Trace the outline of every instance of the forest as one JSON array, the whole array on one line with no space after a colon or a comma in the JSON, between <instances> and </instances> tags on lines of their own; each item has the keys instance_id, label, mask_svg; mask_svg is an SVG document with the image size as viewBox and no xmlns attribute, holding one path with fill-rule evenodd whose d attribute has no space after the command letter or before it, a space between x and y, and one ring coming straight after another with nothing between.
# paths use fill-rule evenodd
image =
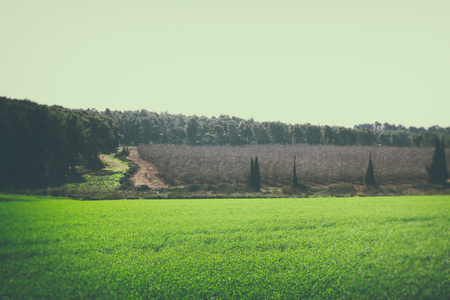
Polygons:
<instances>
[{"instance_id":1,"label":"forest","mask_svg":"<svg viewBox=\"0 0 450 300\"><path fill-rule=\"evenodd\" d=\"M20 184L39 181L44 178L55 178L76 173L78 168L83 167L91 169L97 169L103 167L98 155L115 151L118 145L118 130L112 119L88 110L72 110L57 106L50 106L42 105L26 100L14 100L2 97L0 101L0 185Z\"/></svg>"},{"instance_id":2,"label":"forest","mask_svg":"<svg viewBox=\"0 0 450 300\"><path fill-rule=\"evenodd\" d=\"M167 144L196 146L205 145L228 145L233 146L244 145L289 144L328 145L341 146L372 146L433 147L435 138L450 135L450 127L444 128L433 126L426 129L422 127L418 128L379 122L355 125L353 129L339 126L315 125L307 123L301 124L288 124L280 122L259 122L252 119L245 119L223 115L216 117L187 116L180 114L158 113L145 110L133 111L112 111L107 109L101 114L113 119L118 128L120 135L120 143L124 145L153 144ZM450 146L450 139L446 139L446 147Z\"/></svg>"},{"instance_id":3,"label":"forest","mask_svg":"<svg viewBox=\"0 0 450 300\"><path fill-rule=\"evenodd\" d=\"M450 128L435 126L425 129L385 123L362 124L349 128L335 126L304 124L287 124L280 122L261 122L223 115L211 118L176 114L150 112L146 110L132 111L112 111L108 109L100 112L95 109L69 109L59 106L41 105L28 100L18 100L1 97L0 102L0 181L3 186L18 185L22 183L37 182L41 179L53 179L76 174L85 169L98 170L103 167L98 154L116 152L119 145L138 145L142 157L154 163L165 181L176 183L241 183L246 180L249 156L259 155L262 160L263 182L270 185L284 184L288 181L293 157L298 156L299 174L303 180L324 184L341 181L358 182L364 170L369 152L374 155L377 175L385 181L421 180L427 177L425 165L431 163L432 149L436 139L450 135ZM442 141L448 148L450 139L446 138Z\"/></svg>"}]
</instances>

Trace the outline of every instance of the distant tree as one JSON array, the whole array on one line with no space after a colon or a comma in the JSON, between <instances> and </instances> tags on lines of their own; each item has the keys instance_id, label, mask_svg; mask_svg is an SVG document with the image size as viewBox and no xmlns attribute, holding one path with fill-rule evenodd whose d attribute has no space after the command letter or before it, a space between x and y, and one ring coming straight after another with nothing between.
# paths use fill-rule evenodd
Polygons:
<instances>
[{"instance_id":1,"label":"distant tree","mask_svg":"<svg viewBox=\"0 0 450 300\"><path fill-rule=\"evenodd\" d=\"M354 125L354 129L360 130L363 129L373 130L374 129L374 125L373 124L365 123L364 124Z\"/></svg>"},{"instance_id":2,"label":"distant tree","mask_svg":"<svg viewBox=\"0 0 450 300\"><path fill-rule=\"evenodd\" d=\"M291 130L292 132L292 144L297 144L304 143L304 134L302 129L299 124L295 125L294 125Z\"/></svg>"},{"instance_id":3,"label":"distant tree","mask_svg":"<svg viewBox=\"0 0 450 300\"><path fill-rule=\"evenodd\" d=\"M413 134L413 136L412 134L410 138L411 140L411 145L416 147L420 147L422 145L423 141L423 136L418 134Z\"/></svg>"},{"instance_id":4,"label":"distant tree","mask_svg":"<svg viewBox=\"0 0 450 300\"><path fill-rule=\"evenodd\" d=\"M427 147L431 147L436 146L436 141L438 138L438 136L433 132L427 131L429 132L425 132L422 136L423 136L422 142L422 146Z\"/></svg>"},{"instance_id":5,"label":"distant tree","mask_svg":"<svg viewBox=\"0 0 450 300\"><path fill-rule=\"evenodd\" d=\"M253 158L251 158L250 172L248 178L247 185L249 188L253 188L254 184L254 165Z\"/></svg>"},{"instance_id":6,"label":"distant tree","mask_svg":"<svg viewBox=\"0 0 450 300\"><path fill-rule=\"evenodd\" d=\"M442 144L437 137L435 143L435 149L432 164L427 168L430 178L430 182L438 184L445 184L448 177L448 172L446 164L445 156L444 139L442 139Z\"/></svg>"},{"instance_id":7,"label":"distant tree","mask_svg":"<svg viewBox=\"0 0 450 300\"><path fill-rule=\"evenodd\" d=\"M364 128L358 131L357 132L357 143L358 145L367 146L371 146L375 143L377 138L375 134L372 130Z\"/></svg>"},{"instance_id":8,"label":"distant tree","mask_svg":"<svg viewBox=\"0 0 450 300\"><path fill-rule=\"evenodd\" d=\"M368 166L365 177L365 181L364 182L366 187L373 187L377 188L378 186L378 184L375 178L373 164L371 158L371 154L369 154L369 161Z\"/></svg>"},{"instance_id":9,"label":"distant tree","mask_svg":"<svg viewBox=\"0 0 450 300\"><path fill-rule=\"evenodd\" d=\"M231 123L227 125L228 129L228 140L229 144L234 146L237 145L241 145L242 143L242 141L241 136L240 136L236 126L235 123Z\"/></svg>"},{"instance_id":10,"label":"distant tree","mask_svg":"<svg viewBox=\"0 0 450 300\"><path fill-rule=\"evenodd\" d=\"M415 127L410 127L412 126L408 127L408 132L413 133L417 133L415 134L419 133L419 129Z\"/></svg>"},{"instance_id":11,"label":"distant tree","mask_svg":"<svg viewBox=\"0 0 450 300\"><path fill-rule=\"evenodd\" d=\"M197 117L190 118L186 126L186 130L187 144L190 145L198 145L199 141L198 142L199 129L200 125Z\"/></svg>"},{"instance_id":12,"label":"distant tree","mask_svg":"<svg viewBox=\"0 0 450 300\"><path fill-rule=\"evenodd\" d=\"M259 192L261 187L260 180L261 178L259 168L258 157L256 156L254 162L252 157L251 159L251 164L250 173L248 178L248 182L247 184L249 188L256 192Z\"/></svg>"},{"instance_id":13,"label":"distant tree","mask_svg":"<svg viewBox=\"0 0 450 300\"><path fill-rule=\"evenodd\" d=\"M386 130L384 131L388 130L392 130L392 128L390 124L386 122L383 124L383 126L382 130Z\"/></svg>"},{"instance_id":14,"label":"distant tree","mask_svg":"<svg viewBox=\"0 0 450 300\"><path fill-rule=\"evenodd\" d=\"M267 130L261 123L257 123L255 122L252 127L253 137L255 145L256 144L269 144L271 143L271 139Z\"/></svg>"},{"instance_id":15,"label":"distant tree","mask_svg":"<svg viewBox=\"0 0 450 300\"><path fill-rule=\"evenodd\" d=\"M296 157L295 155L294 160L293 173L292 184L291 184L293 188L297 188L301 186L300 185L297 174L296 167Z\"/></svg>"},{"instance_id":16,"label":"distant tree","mask_svg":"<svg viewBox=\"0 0 450 300\"><path fill-rule=\"evenodd\" d=\"M268 130L270 137L271 140L273 144L282 144L291 143L290 138L289 129L286 124L279 122L270 122L268 125Z\"/></svg>"},{"instance_id":17,"label":"distant tree","mask_svg":"<svg viewBox=\"0 0 450 300\"><path fill-rule=\"evenodd\" d=\"M249 122L245 122L247 123L241 123L239 126L238 130L240 133L240 137L242 141L242 144L252 144L252 142L254 139L252 127L254 126Z\"/></svg>"},{"instance_id":18,"label":"distant tree","mask_svg":"<svg viewBox=\"0 0 450 300\"><path fill-rule=\"evenodd\" d=\"M340 137L340 145L350 145L348 146L355 145L356 143L356 139L357 135L355 130L347 128L342 127L339 131Z\"/></svg>"},{"instance_id":19,"label":"distant tree","mask_svg":"<svg viewBox=\"0 0 450 300\"><path fill-rule=\"evenodd\" d=\"M256 155L255 160L255 190L260 191L261 185L261 178L259 166L258 158Z\"/></svg>"},{"instance_id":20,"label":"distant tree","mask_svg":"<svg viewBox=\"0 0 450 300\"><path fill-rule=\"evenodd\" d=\"M376 142L378 145L385 146L390 146L392 145L391 141L391 137L390 132L386 131L381 131L378 136Z\"/></svg>"},{"instance_id":21,"label":"distant tree","mask_svg":"<svg viewBox=\"0 0 450 300\"><path fill-rule=\"evenodd\" d=\"M308 124L305 124L304 126L305 130L304 128L305 139L307 143L311 145L320 144L321 138L321 130L320 126Z\"/></svg>"},{"instance_id":22,"label":"distant tree","mask_svg":"<svg viewBox=\"0 0 450 300\"><path fill-rule=\"evenodd\" d=\"M224 126L220 124L215 124L214 127L213 131L214 133L214 141L213 139L214 145L224 145L226 142L226 137L225 133Z\"/></svg>"},{"instance_id":23,"label":"distant tree","mask_svg":"<svg viewBox=\"0 0 450 300\"><path fill-rule=\"evenodd\" d=\"M171 133L172 135L172 143L175 144L183 144L183 143L186 139L186 134L185 130L182 127L176 126L172 129Z\"/></svg>"},{"instance_id":24,"label":"distant tree","mask_svg":"<svg viewBox=\"0 0 450 300\"><path fill-rule=\"evenodd\" d=\"M140 136L140 141L143 143L158 143L161 141L162 133L161 129L158 123L158 120L157 115L153 115L148 114L150 115L141 119Z\"/></svg>"},{"instance_id":25,"label":"distant tree","mask_svg":"<svg viewBox=\"0 0 450 300\"><path fill-rule=\"evenodd\" d=\"M330 145L334 143L335 138L333 130L330 126L326 125L321 127L321 144Z\"/></svg>"},{"instance_id":26,"label":"distant tree","mask_svg":"<svg viewBox=\"0 0 450 300\"><path fill-rule=\"evenodd\" d=\"M393 147L394 146L401 146L401 141L400 137L398 133L396 133L391 135L390 141Z\"/></svg>"}]
</instances>

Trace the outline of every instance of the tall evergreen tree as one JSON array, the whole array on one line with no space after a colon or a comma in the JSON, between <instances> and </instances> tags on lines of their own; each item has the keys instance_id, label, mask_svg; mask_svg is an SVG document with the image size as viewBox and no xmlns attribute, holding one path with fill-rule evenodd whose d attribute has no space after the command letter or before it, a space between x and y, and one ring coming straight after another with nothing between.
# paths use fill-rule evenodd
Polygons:
<instances>
[{"instance_id":1,"label":"tall evergreen tree","mask_svg":"<svg viewBox=\"0 0 450 300\"><path fill-rule=\"evenodd\" d=\"M261 177L259 167L258 158L256 155L255 160L254 170L255 174L255 184L254 189L259 192L261 188Z\"/></svg>"},{"instance_id":2,"label":"tall evergreen tree","mask_svg":"<svg viewBox=\"0 0 450 300\"><path fill-rule=\"evenodd\" d=\"M296 170L296 155L294 158L293 175L292 187L296 188L300 187L300 186Z\"/></svg>"},{"instance_id":3,"label":"tall evergreen tree","mask_svg":"<svg viewBox=\"0 0 450 300\"><path fill-rule=\"evenodd\" d=\"M431 166L427 167L428 172L430 177L430 182L438 184L445 184L448 177L448 172L446 164L445 155L444 139L442 139L442 144L437 137L435 143L435 149Z\"/></svg>"},{"instance_id":4,"label":"tall evergreen tree","mask_svg":"<svg viewBox=\"0 0 450 300\"><path fill-rule=\"evenodd\" d=\"M259 192L261 187L260 180L260 174L259 167L258 158L257 155L254 162L252 157L251 159L251 163L250 172L248 179L248 184L247 182L248 187L252 189L254 191Z\"/></svg>"},{"instance_id":5,"label":"tall evergreen tree","mask_svg":"<svg viewBox=\"0 0 450 300\"><path fill-rule=\"evenodd\" d=\"M254 184L254 165L253 158L251 158L250 174L249 175L247 185L249 188L253 188Z\"/></svg>"},{"instance_id":6,"label":"tall evergreen tree","mask_svg":"<svg viewBox=\"0 0 450 300\"><path fill-rule=\"evenodd\" d=\"M371 158L371 152L369 155L369 162L365 177L365 186L370 187L368 186L374 187L378 187L378 184L376 180L374 175L374 171L373 164Z\"/></svg>"}]
</instances>

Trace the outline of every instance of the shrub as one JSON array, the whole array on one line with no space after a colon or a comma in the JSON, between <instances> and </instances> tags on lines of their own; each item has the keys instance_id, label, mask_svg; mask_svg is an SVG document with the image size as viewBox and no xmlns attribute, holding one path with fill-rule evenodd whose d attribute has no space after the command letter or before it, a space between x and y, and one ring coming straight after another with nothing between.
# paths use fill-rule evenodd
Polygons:
<instances>
[{"instance_id":1,"label":"shrub","mask_svg":"<svg viewBox=\"0 0 450 300\"><path fill-rule=\"evenodd\" d=\"M121 153L123 157L124 155L125 157L130 155L130 153L128 147L125 148L123 145Z\"/></svg>"},{"instance_id":2,"label":"shrub","mask_svg":"<svg viewBox=\"0 0 450 300\"><path fill-rule=\"evenodd\" d=\"M146 185L140 185L135 188L137 192L138 191L148 191L151 189Z\"/></svg>"},{"instance_id":3,"label":"shrub","mask_svg":"<svg viewBox=\"0 0 450 300\"><path fill-rule=\"evenodd\" d=\"M224 194L229 195L233 193L236 193L243 192L242 188L236 185L226 184L220 184L214 191L214 193L219 194Z\"/></svg>"},{"instance_id":4,"label":"shrub","mask_svg":"<svg viewBox=\"0 0 450 300\"><path fill-rule=\"evenodd\" d=\"M339 184L335 184L328 186L327 190L327 194L331 196L350 196L355 195L357 191L355 187L352 184L348 183L337 183Z\"/></svg>"},{"instance_id":5,"label":"shrub","mask_svg":"<svg viewBox=\"0 0 450 300\"><path fill-rule=\"evenodd\" d=\"M119 179L120 186L119 189L122 190L132 188L134 186L132 182L129 178L130 177L124 176Z\"/></svg>"},{"instance_id":6,"label":"shrub","mask_svg":"<svg viewBox=\"0 0 450 300\"><path fill-rule=\"evenodd\" d=\"M196 192L202 190L202 187L200 185L196 184L191 184L186 187L186 189L190 192Z\"/></svg>"},{"instance_id":7,"label":"shrub","mask_svg":"<svg viewBox=\"0 0 450 300\"><path fill-rule=\"evenodd\" d=\"M103 163L99 157L97 156L96 156L89 158L87 161L87 166L90 170L97 171L102 169L105 167Z\"/></svg>"},{"instance_id":8,"label":"shrub","mask_svg":"<svg viewBox=\"0 0 450 300\"><path fill-rule=\"evenodd\" d=\"M302 182L299 182L297 187L294 187L291 185L284 187L281 189L282 193L288 195L302 195L309 194L313 191L311 187L307 185Z\"/></svg>"}]
</instances>

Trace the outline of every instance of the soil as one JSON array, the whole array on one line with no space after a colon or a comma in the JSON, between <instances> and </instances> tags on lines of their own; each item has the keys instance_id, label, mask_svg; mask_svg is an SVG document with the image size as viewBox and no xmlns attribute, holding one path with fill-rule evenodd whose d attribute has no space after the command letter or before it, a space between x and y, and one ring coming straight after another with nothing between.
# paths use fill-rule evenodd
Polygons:
<instances>
[{"instance_id":1,"label":"soil","mask_svg":"<svg viewBox=\"0 0 450 300\"><path fill-rule=\"evenodd\" d=\"M145 185L151 188L166 188L168 187L159 176L156 167L151 163L141 158L136 148L129 148L130 155L126 158L133 161L140 167L140 168L130 180L137 186Z\"/></svg>"}]
</instances>

